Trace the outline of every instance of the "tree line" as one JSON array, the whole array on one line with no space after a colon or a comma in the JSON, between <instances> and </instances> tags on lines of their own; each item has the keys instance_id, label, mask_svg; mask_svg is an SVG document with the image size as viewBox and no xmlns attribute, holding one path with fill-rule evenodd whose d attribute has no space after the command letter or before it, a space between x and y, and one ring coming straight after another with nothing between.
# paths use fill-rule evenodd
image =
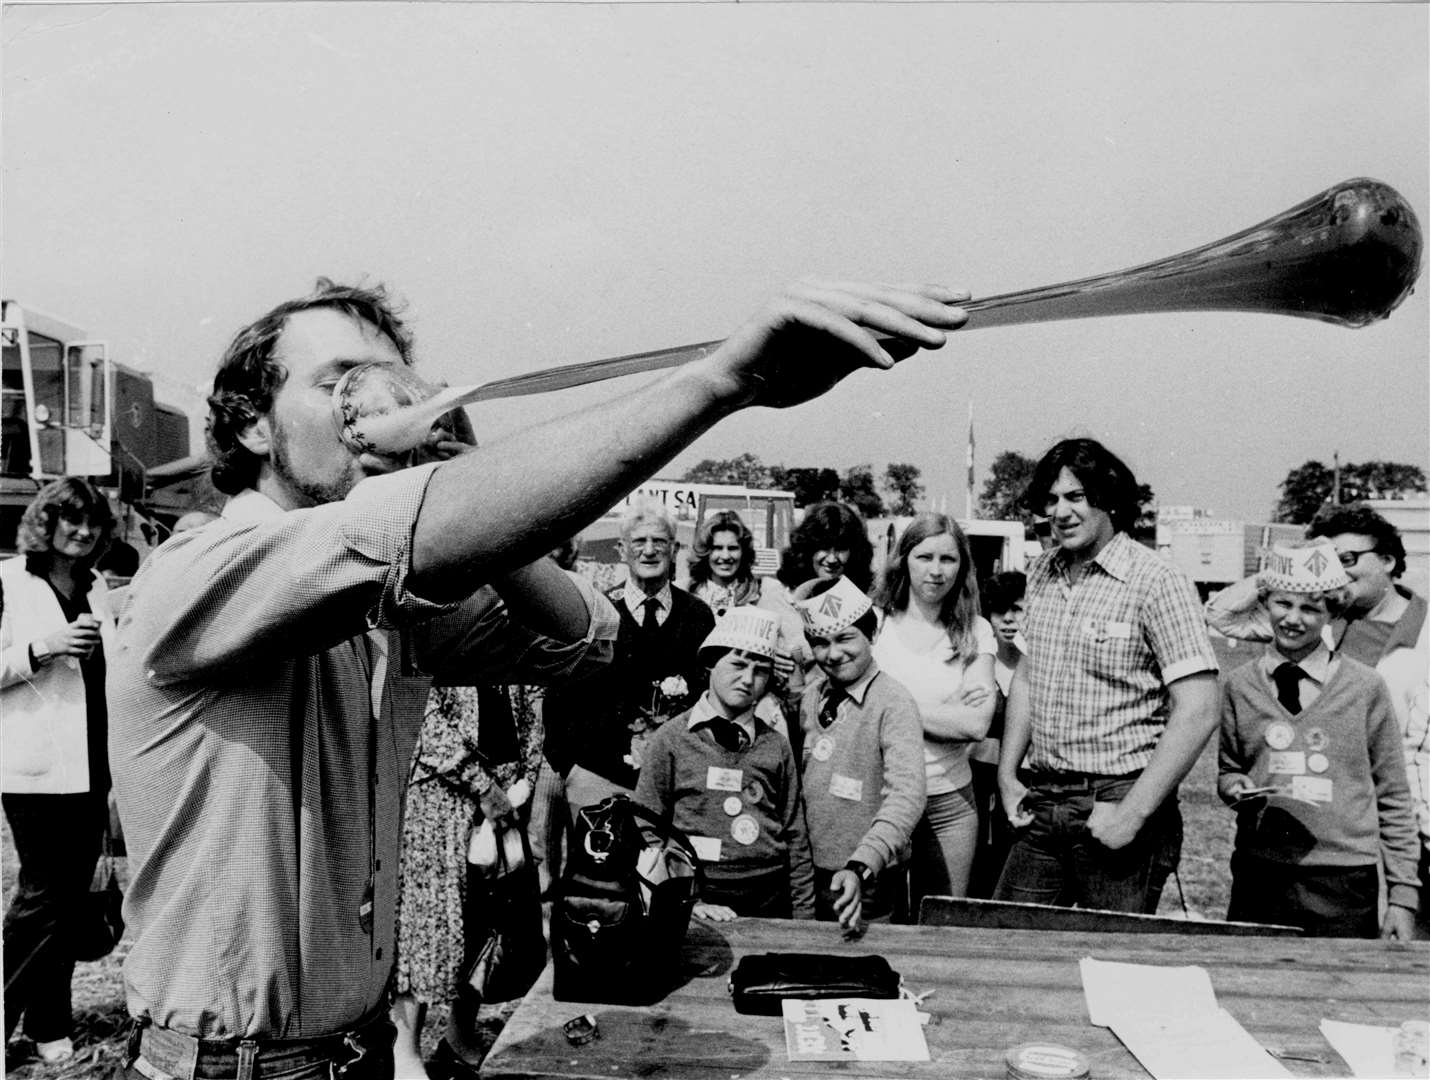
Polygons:
<instances>
[{"instance_id":1,"label":"tree line","mask_svg":"<svg viewBox=\"0 0 1430 1080\"><path fill-rule=\"evenodd\" d=\"M797 508L835 499L855 505L866 518L913 515L925 491L919 466L908 463L889 463L877 480L872 464L854 465L841 474L829 467L792 467L763 463L757 455L746 453L731 459L706 459L689 469L681 479L691 482L739 484L747 487L793 491ZM1322 508L1335 502L1346 503L1367 499L1398 498L1427 491L1426 472L1419 466L1377 460L1331 468L1314 459L1292 469L1278 486L1280 494L1269 520L1281 523L1308 524ZM993 458L976 503L979 518L1023 521L1031 537L1034 518L1041 508L1025 506L1023 497L1037 460L1014 450L1005 450ZM1156 500L1150 484L1139 484L1140 514L1133 533L1147 540L1155 534Z\"/></svg>"}]
</instances>

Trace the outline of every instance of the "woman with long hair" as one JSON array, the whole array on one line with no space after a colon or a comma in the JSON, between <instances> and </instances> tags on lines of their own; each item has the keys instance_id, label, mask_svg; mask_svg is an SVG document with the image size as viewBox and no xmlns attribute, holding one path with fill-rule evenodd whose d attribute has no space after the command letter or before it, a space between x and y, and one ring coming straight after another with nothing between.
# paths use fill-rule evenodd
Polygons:
<instances>
[{"instance_id":1,"label":"woman with long hair","mask_svg":"<svg viewBox=\"0 0 1430 1080\"><path fill-rule=\"evenodd\" d=\"M6 1040L23 1016L26 1034L35 1041L42 1061L56 1064L74 1056L71 984L75 961L69 947L75 919L93 877L108 819L107 709L105 699L105 648L111 643L114 626L105 579L94 568L113 536L114 518L104 494L82 479L64 478L43 487L23 515L18 532L18 556L0 563L0 751L3 806L19 859L18 885L3 920Z\"/></svg>"},{"instance_id":2,"label":"woman with long hair","mask_svg":"<svg viewBox=\"0 0 1430 1080\"><path fill-rule=\"evenodd\" d=\"M837 502L821 502L807 508L801 521L792 533L790 545L783 555L777 578L791 591L812 579L832 580L846 575L862 591L869 592L872 578L873 549L867 534L866 522L858 510L848 504Z\"/></svg>"},{"instance_id":3,"label":"woman with long hair","mask_svg":"<svg viewBox=\"0 0 1430 1080\"><path fill-rule=\"evenodd\" d=\"M903 684L918 701L923 725L927 796L926 811L914 834L911 868L914 911L923 895L965 896L977 840L978 818L968 757L971 747L987 735L996 703L993 657L997 649L991 626L980 613L976 574L967 537L955 521L943 514L925 513L914 518L901 535L883 573L876 601L883 614L873 650L881 669Z\"/></svg>"}]
</instances>

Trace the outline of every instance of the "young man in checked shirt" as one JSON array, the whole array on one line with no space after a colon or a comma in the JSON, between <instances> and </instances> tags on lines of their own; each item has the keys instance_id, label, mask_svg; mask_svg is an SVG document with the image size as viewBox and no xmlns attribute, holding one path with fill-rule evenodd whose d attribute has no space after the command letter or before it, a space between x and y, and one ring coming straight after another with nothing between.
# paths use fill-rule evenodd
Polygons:
<instances>
[{"instance_id":1,"label":"young man in checked shirt","mask_svg":"<svg viewBox=\"0 0 1430 1080\"><path fill-rule=\"evenodd\" d=\"M1165 879L1179 861L1182 829L1175 790L1218 725L1217 668L1195 590L1187 578L1127 534L1138 514L1137 481L1124 463L1094 439L1071 439L1055 445L1037 466L1024 501L1049 517L1055 544L1034 562L1028 574L1024 633L1029 651L1010 685L998 779L1003 809L1017 831L994 898L1155 914Z\"/></svg>"},{"instance_id":2,"label":"young man in checked shirt","mask_svg":"<svg viewBox=\"0 0 1430 1080\"><path fill-rule=\"evenodd\" d=\"M221 521L167 541L136 576L108 673L110 754L133 872L125 913L136 939L124 965L128 1008L137 1021L125 1075L157 1080L174 1077L384 1080L392 1076L392 1029L386 1018L404 779L433 675L518 683L565 676L607 648L615 630L610 605L542 557L724 416L750 405L789 406L820 395L858 366L886 367L921 347L938 347L966 318L954 290L803 282L776 299L713 352L617 399L437 463L408 468L346 447L334 421L332 387L355 364L409 365L411 341L381 292L320 283L314 294L281 305L239 333L223 359L209 403L215 484L233 496Z\"/></svg>"}]
</instances>

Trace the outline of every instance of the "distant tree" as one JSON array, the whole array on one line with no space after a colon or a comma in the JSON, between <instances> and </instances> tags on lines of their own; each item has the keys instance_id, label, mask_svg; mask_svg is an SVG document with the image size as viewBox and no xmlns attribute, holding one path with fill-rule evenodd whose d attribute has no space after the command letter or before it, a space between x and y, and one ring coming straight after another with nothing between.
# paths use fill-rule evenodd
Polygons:
<instances>
[{"instance_id":1,"label":"distant tree","mask_svg":"<svg viewBox=\"0 0 1430 1080\"><path fill-rule=\"evenodd\" d=\"M770 466L770 482L772 487L793 492L796 507L805 507L818 502L835 499L839 497L840 479L837 472L831 468Z\"/></svg>"},{"instance_id":2,"label":"distant tree","mask_svg":"<svg viewBox=\"0 0 1430 1080\"><path fill-rule=\"evenodd\" d=\"M757 456L750 453L745 453L731 459L704 459L686 472L682 480L698 483L720 483L741 485L756 488L772 487L769 467L765 466Z\"/></svg>"},{"instance_id":3,"label":"distant tree","mask_svg":"<svg viewBox=\"0 0 1430 1080\"><path fill-rule=\"evenodd\" d=\"M1033 513L1022 504L1022 497L1036 467L1036 460L1011 449L1001 453L994 458L989 467L989 472L978 501L978 513L981 518L996 520L1022 520L1031 534Z\"/></svg>"},{"instance_id":4,"label":"distant tree","mask_svg":"<svg viewBox=\"0 0 1430 1080\"><path fill-rule=\"evenodd\" d=\"M1361 464L1347 463L1340 468L1339 502L1346 503L1369 499L1402 497L1406 493L1426 492L1427 484L1425 472L1418 466L1381 461L1371 461ZM1279 486L1281 495L1272 514L1275 521L1308 524L1321 509L1335 501L1335 470L1313 459L1291 470Z\"/></svg>"},{"instance_id":5,"label":"distant tree","mask_svg":"<svg viewBox=\"0 0 1430 1080\"><path fill-rule=\"evenodd\" d=\"M884 474L884 489L893 497L890 513L897 516L911 515L916 512L916 502L923 496L925 489L920 481L921 471L918 466L906 463L889 463Z\"/></svg>"},{"instance_id":6,"label":"distant tree","mask_svg":"<svg viewBox=\"0 0 1430 1080\"><path fill-rule=\"evenodd\" d=\"M865 518L876 518L884 515L885 509L884 504L876 489L872 465L863 464L849 467L839 484L839 497L857 508Z\"/></svg>"}]
</instances>

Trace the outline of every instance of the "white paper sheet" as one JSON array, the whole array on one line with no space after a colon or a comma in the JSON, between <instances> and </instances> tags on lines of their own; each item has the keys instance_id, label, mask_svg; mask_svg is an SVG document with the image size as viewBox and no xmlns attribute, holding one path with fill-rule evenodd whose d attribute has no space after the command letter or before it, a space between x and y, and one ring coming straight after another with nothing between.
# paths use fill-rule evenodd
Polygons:
<instances>
[{"instance_id":1,"label":"white paper sheet","mask_svg":"<svg viewBox=\"0 0 1430 1080\"><path fill-rule=\"evenodd\" d=\"M1350 1067L1354 1077L1392 1077L1396 1075L1394 1060L1394 1039L1399 1027L1386 1027L1352 1023L1323 1019L1320 1024L1320 1031Z\"/></svg>"},{"instance_id":2,"label":"white paper sheet","mask_svg":"<svg viewBox=\"0 0 1430 1080\"><path fill-rule=\"evenodd\" d=\"M1292 1076L1225 1010L1218 1007L1207 971L1197 966L1176 967L1108 962L1085 958L1080 963L1086 1002L1092 1023L1109 1027L1157 1080L1200 1078L1204 1080L1255 1080Z\"/></svg>"}]
</instances>

